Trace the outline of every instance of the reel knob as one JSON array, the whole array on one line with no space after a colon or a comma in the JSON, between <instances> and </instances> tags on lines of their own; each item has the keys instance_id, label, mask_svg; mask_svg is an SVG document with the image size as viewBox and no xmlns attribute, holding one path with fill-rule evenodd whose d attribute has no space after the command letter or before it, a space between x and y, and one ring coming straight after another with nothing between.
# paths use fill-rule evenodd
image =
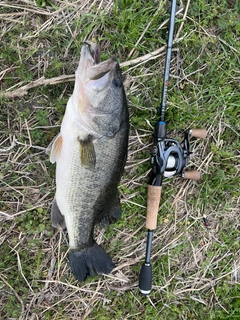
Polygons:
<instances>
[{"instance_id":1,"label":"reel knob","mask_svg":"<svg viewBox=\"0 0 240 320\"><path fill-rule=\"evenodd\" d=\"M191 137L194 137L200 139L205 139L207 135L207 130L205 129L191 129L190 132Z\"/></svg>"},{"instance_id":2,"label":"reel knob","mask_svg":"<svg viewBox=\"0 0 240 320\"><path fill-rule=\"evenodd\" d=\"M199 171L195 170L191 171L185 171L183 175L183 178L191 180L195 180L196 181L201 179L201 176Z\"/></svg>"}]
</instances>

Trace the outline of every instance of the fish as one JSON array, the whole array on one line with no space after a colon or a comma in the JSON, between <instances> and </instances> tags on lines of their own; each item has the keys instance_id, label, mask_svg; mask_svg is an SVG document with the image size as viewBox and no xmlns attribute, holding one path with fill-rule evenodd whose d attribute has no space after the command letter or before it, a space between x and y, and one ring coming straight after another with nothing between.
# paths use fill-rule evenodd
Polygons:
<instances>
[{"instance_id":1,"label":"fish","mask_svg":"<svg viewBox=\"0 0 240 320\"><path fill-rule=\"evenodd\" d=\"M56 163L56 190L51 210L51 216L52 226L57 229L66 227L68 235L69 249L68 256L71 272L78 281L83 282L90 276L110 273L115 266L111 258L96 242L94 238L94 229L96 225L101 224L107 225L116 222L121 216L121 207L118 188L124 169L127 157L129 130L129 114L126 96L120 67L117 61L113 58L100 62L100 45L95 41L89 40L82 43L79 65L75 73L75 82L73 92L68 101L61 125L59 134L53 140L50 147L50 163Z\"/></svg>"}]
</instances>

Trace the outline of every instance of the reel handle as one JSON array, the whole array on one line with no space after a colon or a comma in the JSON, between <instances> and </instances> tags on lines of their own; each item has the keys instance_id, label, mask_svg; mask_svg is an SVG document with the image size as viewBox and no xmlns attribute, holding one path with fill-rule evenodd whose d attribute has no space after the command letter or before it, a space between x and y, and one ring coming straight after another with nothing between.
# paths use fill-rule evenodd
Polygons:
<instances>
[{"instance_id":1,"label":"reel handle","mask_svg":"<svg viewBox=\"0 0 240 320\"><path fill-rule=\"evenodd\" d=\"M205 129L191 129L190 132L191 137L194 137L200 139L205 139L207 135L207 130Z\"/></svg>"}]
</instances>

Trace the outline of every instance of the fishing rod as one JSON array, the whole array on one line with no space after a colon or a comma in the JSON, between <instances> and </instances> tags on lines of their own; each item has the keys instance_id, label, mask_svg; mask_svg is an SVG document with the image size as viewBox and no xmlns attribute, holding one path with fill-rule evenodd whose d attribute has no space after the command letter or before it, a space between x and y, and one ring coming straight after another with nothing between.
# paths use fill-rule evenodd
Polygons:
<instances>
[{"instance_id":1,"label":"fishing rod","mask_svg":"<svg viewBox=\"0 0 240 320\"><path fill-rule=\"evenodd\" d=\"M189 129L185 131L183 140L180 144L177 140L166 137L166 130L167 128L165 118L167 95L169 80L171 56L172 50L174 29L176 8L176 0L171 0L171 10L169 26L169 30L166 55L163 87L160 107L158 108L160 117L156 124L154 135L154 145L151 154L151 164L152 168L150 176L150 182L148 186L147 211L146 226L147 230L148 228L147 239L145 261L141 268L139 282L139 291L145 295L150 295L152 284L152 268L150 260L153 235L153 231L157 228L157 218L161 197L163 177L171 177L175 175L179 175L187 179L196 180L200 180L200 174L197 170L189 171L185 171L191 152L190 147L190 137L195 137L200 139L204 139L207 133L205 129Z\"/></svg>"}]
</instances>

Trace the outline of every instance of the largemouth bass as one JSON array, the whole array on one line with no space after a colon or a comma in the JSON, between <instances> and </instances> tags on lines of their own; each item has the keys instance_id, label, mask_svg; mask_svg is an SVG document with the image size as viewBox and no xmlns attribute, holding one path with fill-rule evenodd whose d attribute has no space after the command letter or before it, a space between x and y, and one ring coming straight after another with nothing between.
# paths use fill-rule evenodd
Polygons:
<instances>
[{"instance_id":1,"label":"largemouth bass","mask_svg":"<svg viewBox=\"0 0 240 320\"><path fill-rule=\"evenodd\" d=\"M94 241L94 226L102 221L115 222L121 215L121 210L118 192L118 185L122 176L127 154L129 126L128 109L119 65L115 60L111 59L100 63L99 45L95 42L87 41L82 44L79 65L76 72L73 94L69 99L58 136L54 139L51 146L50 161L56 164L56 191L51 212L52 226L57 228L66 226L68 234L70 251L68 255L71 271L77 280L83 281L89 276L109 273L115 266L108 254Z\"/></svg>"}]
</instances>

